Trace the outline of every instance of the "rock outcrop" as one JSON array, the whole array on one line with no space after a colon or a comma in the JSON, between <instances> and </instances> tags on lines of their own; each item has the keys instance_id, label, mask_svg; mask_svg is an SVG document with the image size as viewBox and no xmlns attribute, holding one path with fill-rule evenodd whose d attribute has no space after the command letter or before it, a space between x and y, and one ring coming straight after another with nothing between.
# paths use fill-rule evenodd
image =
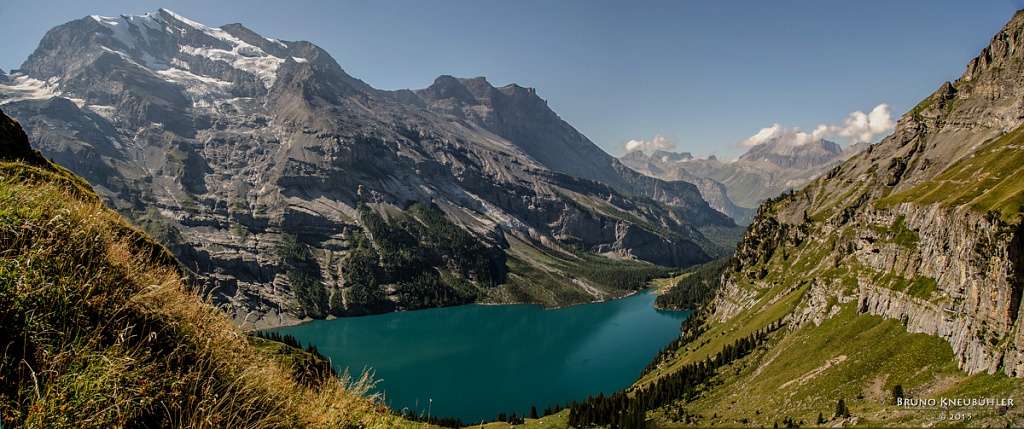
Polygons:
<instances>
[{"instance_id":1,"label":"rock outcrop","mask_svg":"<svg viewBox=\"0 0 1024 429\"><path fill-rule=\"evenodd\" d=\"M5 114L0 109L0 159L7 160L18 160L30 164L45 164L45 160L39 152L32 149L27 136L19 123Z\"/></svg>"}]
</instances>

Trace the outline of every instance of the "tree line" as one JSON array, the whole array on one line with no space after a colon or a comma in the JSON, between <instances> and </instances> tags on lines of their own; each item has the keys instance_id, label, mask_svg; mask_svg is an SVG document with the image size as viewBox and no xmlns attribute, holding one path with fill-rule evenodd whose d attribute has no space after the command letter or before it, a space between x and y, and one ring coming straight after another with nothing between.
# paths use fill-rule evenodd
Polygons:
<instances>
[{"instance_id":1,"label":"tree line","mask_svg":"<svg viewBox=\"0 0 1024 429\"><path fill-rule=\"evenodd\" d=\"M709 315L713 311L710 306L703 306L684 320L681 324L680 328L681 332L680 336L672 340L669 344L662 348L659 352L641 372L639 377L641 378L655 370L662 364L675 356L678 350L696 339L707 330L704 323Z\"/></svg>"},{"instance_id":2,"label":"tree line","mask_svg":"<svg viewBox=\"0 0 1024 429\"><path fill-rule=\"evenodd\" d=\"M292 349L288 354L291 369L295 380L305 386L316 386L328 379L336 379L338 375L330 360L321 354L316 346L310 343L304 349L301 344L293 335L287 334L282 335L276 332L254 331L251 336L284 344Z\"/></svg>"},{"instance_id":3,"label":"tree line","mask_svg":"<svg viewBox=\"0 0 1024 429\"><path fill-rule=\"evenodd\" d=\"M349 231L350 252L342 270L345 277L350 313L376 313L389 310L390 303L379 288L383 284L394 284L398 307L406 310L473 303L480 295L482 289L503 283L505 274L504 254L501 249L485 245L481 239L447 218L437 206L412 203L404 212L394 213L387 219L364 204L359 207L360 218L369 238L360 231Z\"/></svg>"},{"instance_id":4,"label":"tree line","mask_svg":"<svg viewBox=\"0 0 1024 429\"><path fill-rule=\"evenodd\" d=\"M321 281L321 268L312 251L297 236L290 234L282 234L282 238L275 249L285 269L285 275L288 279L298 302L298 313L300 317L324 318L329 314L335 314L330 305L328 293Z\"/></svg>"},{"instance_id":5,"label":"tree line","mask_svg":"<svg viewBox=\"0 0 1024 429\"><path fill-rule=\"evenodd\" d=\"M769 334L784 325L780 320L726 346L713 357L709 357L703 361L687 364L680 369L653 382L648 386L632 390L623 390L608 396L601 394L579 403L574 401L570 406L569 425L580 429L592 426L607 426L614 429L644 428L647 411L677 402L689 402L697 398L704 390L712 385L717 369L745 356L767 340Z\"/></svg>"},{"instance_id":6,"label":"tree line","mask_svg":"<svg viewBox=\"0 0 1024 429\"><path fill-rule=\"evenodd\" d=\"M656 307L674 310L691 309L696 309L713 299L720 283L723 274L730 266L732 262L732 257L724 257L707 263L688 268L682 272L682 277L676 285L656 299Z\"/></svg>"}]
</instances>

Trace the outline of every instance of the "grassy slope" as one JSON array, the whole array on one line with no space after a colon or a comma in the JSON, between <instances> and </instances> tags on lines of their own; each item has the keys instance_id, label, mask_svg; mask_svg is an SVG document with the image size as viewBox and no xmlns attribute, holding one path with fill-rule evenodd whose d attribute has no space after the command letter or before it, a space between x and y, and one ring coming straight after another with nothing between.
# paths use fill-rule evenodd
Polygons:
<instances>
[{"instance_id":1,"label":"grassy slope","mask_svg":"<svg viewBox=\"0 0 1024 429\"><path fill-rule=\"evenodd\" d=\"M938 203L951 207L967 206L978 213L999 212L1004 222L1018 221L1024 209L1024 150L1020 150L1024 142L1024 127L1021 127L987 144L973 155L950 166L934 179L923 183L906 191L894 194L877 202L879 206L910 202L922 205Z\"/></svg>"},{"instance_id":2,"label":"grassy slope","mask_svg":"<svg viewBox=\"0 0 1024 429\"><path fill-rule=\"evenodd\" d=\"M844 400L859 424L871 427L914 426L940 422L940 410L902 409L891 405L891 390L897 383L904 388L908 397L1005 397L1020 398L1020 382L1001 375L977 375L969 377L957 369L950 346L939 339L928 335L907 333L899 321L857 314L852 303L841 306L841 311L820 325L806 324L787 334L776 334L772 340L747 357L721 370L717 382L721 384L697 401L682 406L687 412L697 415L696 423L700 425L733 426L739 425L770 426L788 417L807 426L814 426L819 413L830 420L839 399ZM1021 422L1021 411L1013 410L1005 416L997 416L994 409L972 410L972 426L985 422L1001 427L1006 423ZM668 428L678 425L662 420L675 410L670 407L650 415Z\"/></svg>"},{"instance_id":3,"label":"grassy slope","mask_svg":"<svg viewBox=\"0 0 1024 429\"><path fill-rule=\"evenodd\" d=\"M770 426L788 417L813 427L820 412L827 419L831 418L839 399L843 399L860 425L913 426L939 422L939 412L897 409L889 404L892 388L899 383L906 391L908 397L929 398L972 396L1024 399L1024 383L999 374L970 376L958 370L949 344L933 336L908 333L901 322L857 313L855 300L842 303L832 298L829 304L835 316L823 320L820 326L808 322L793 330L784 329L774 334L772 340L747 357L719 371L715 387L692 404L679 404L684 411L698 416L693 424L722 426ZM809 240L777 252L768 260L746 270L753 273L767 268L764 278L752 280L736 272L742 288L756 291L752 305L725 322L709 322L707 332L678 351L678 358L637 382L643 385L688 363L702 360L717 353L723 346L747 335L790 313L798 314L805 308L811 283L815 281L830 284L849 298L854 298L858 278L872 277L877 285L886 278L865 267L847 262L835 263L827 257L834 244L829 238ZM1018 408L1003 416L996 415L994 409L974 410L970 426L988 422L999 426L1024 423L1024 413ZM682 424L676 422L678 409L670 406L648 415L661 426L672 427ZM899 281L894 277L892 289L912 289L915 283Z\"/></svg>"},{"instance_id":4,"label":"grassy slope","mask_svg":"<svg viewBox=\"0 0 1024 429\"><path fill-rule=\"evenodd\" d=\"M215 309L197 299L180 274L169 253L104 206L85 183L64 170L37 160L34 167L18 162L0 162L0 348L0 417L4 428L233 427L398 427L411 425L364 396L366 383L326 380L312 388L298 386L286 366L248 346L245 337Z\"/></svg>"}]
</instances>

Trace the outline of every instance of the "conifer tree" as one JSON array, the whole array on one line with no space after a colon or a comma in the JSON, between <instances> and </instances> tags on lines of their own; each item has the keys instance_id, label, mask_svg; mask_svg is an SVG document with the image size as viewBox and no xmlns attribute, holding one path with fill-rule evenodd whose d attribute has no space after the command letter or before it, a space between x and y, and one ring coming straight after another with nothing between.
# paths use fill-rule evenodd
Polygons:
<instances>
[{"instance_id":1,"label":"conifer tree","mask_svg":"<svg viewBox=\"0 0 1024 429\"><path fill-rule=\"evenodd\" d=\"M836 409L835 414L835 418L846 418L850 417L849 411L845 404L844 399L839 399Z\"/></svg>"},{"instance_id":2,"label":"conifer tree","mask_svg":"<svg viewBox=\"0 0 1024 429\"><path fill-rule=\"evenodd\" d=\"M905 398L904 391L902 385L897 384L893 388L892 392L893 400L893 405L896 405L899 400Z\"/></svg>"}]
</instances>

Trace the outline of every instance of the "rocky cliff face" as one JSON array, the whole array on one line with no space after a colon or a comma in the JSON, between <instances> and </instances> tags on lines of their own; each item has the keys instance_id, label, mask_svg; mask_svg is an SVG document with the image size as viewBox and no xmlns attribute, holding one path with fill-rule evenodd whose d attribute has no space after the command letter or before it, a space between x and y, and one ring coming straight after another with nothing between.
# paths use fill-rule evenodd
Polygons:
<instances>
[{"instance_id":1,"label":"rocky cliff face","mask_svg":"<svg viewBox=\"0 0 1024 429\"><path fill-rule=\"evenodd\" d=\"M596 147L555 115L533 91L513 85L496 89L481 79L439 78L439 83L423 91L381 92L350 76L325 52L311 43L270 40L236 24L213 29L166 10L141 16L88 17L52 29L19 71L0 85L0 104L21 122L43 153L90 181L108 202L168 246L240 323L268 326L307 317L355 314L477 301L566 303L608 298L628 293L594 275L601 270L643 270L650 265L616 261L646 261L669 266L687 266L726 252L699 233L702 228L733 228L731 220L707 206L691 184L668 184L607 165L591 178L553 160L592 153ZM541 286L528 276L536 271L552 278Z\"/></svg>"},{"instance_id":2,"label":"rocky cliff face","mask_svg":"<svg viewBox=\"0 0 1024 429\"><path fill-rule=\"evenodd\" d=\"M706 203L698 199L703 195L694 188L696 181L673 179L668 181L651 179L628 168L594 144L587 138L557 116L537 94L534 88L524 88L514 84L494 89L484 78L462 79L441 75L429 88L413 91L416 98L401 100L414 106L425 106L429 111L464 121L487 130L509 141L546 168L572 176L599 181L622 193L640 195L677 206L688 207L703 207Z\"/></svg>"},{"instance_id":3,"label":"rocky cliff face","mask_svg":"<svg viewBox=\"0 0 1024 429\"><path fill-rule=\"evenodd\" d=\"M800 190L768 201L761 207L737 252L739 263L735 271L728 275L717 302L716 320L730 320L757 299L777 299L806 288L806 293L789 318L794 326L823 323L851 304L860 313L902 320L907 330L937 336L949 342L961 369L971 374L1001 372L1014 377L1024 376L1021 353L1024 343L1019 327L1024 268L1021 250L1022 191L1021 145L1024 141L1024 69L1020 68L1024 13L1018 13L954 83L946 83L901 119L894 134ZM766 290L782 291L766 297Z\"/></svg>"},{"instance_id":4,"label":"rocky cliff face","mask_svg":"<svg viewBox=\"0 0 1024 429\"><path fill-rule=\"evenodd\" d=\"M858 239L854 254L857 261L878 272L892 273L904 278L921 279L904 291L876 285L866 279L857 299L862 312L906 321L908 331L925 333L941 337L949 342L960 359L962 369L970 373L1003 370L1010 376L1024 375L1018 335L1011 334L1019 316L1022 284L1019 277L1022 271L1019 227L1009 229L996 220L967 211L952 211L936 205L924 207L904 203L894 209L868 212L863 215L867 225L890 225L901 223L910 231L918 232L918 244L884 243L886 236L866 234Z\"/></svg>"}]
</instances>

